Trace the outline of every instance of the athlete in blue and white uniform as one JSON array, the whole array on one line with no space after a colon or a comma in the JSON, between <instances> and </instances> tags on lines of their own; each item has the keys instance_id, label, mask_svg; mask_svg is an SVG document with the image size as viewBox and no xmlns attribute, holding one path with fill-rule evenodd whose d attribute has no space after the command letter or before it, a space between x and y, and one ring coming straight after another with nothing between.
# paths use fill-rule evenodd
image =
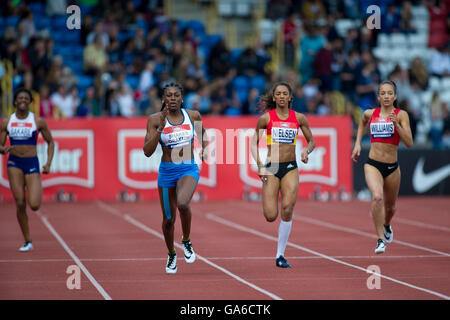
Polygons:
<instances>
[{"instance_id":1,"label":"athlete in blue and white uniform","mask_svg":"<svg viewBox=\"0 0 450 320\"><path fill-rule=\"evenodd\" d=\"M172 82L165 86L163 96L163 107L161 111L149 116L143 152L148 158L154 153L159 142L163 151L158 178L158 188L163 216L162 228L168 250L168 258L166 266L166 273L173 274L177 272L176 253L174 246L174 228L177 208L179 212L182 226L182 244L184 251L184 256L187 263L193 263L196 257L190 239L190 234L192 214L190 207L190 202L197 186L199 178L199 169L194 160L194 152L193 148L194 134L198 137L202 145L202 161L206 155L207 139L201 116L197 111L187 110L182 107L183 91L181 86Z\"/></svg>"},{"instance_id":2,"label":"athlete in blue and white uniform","mask_svg":"<svg viewBox=\"0 0 450 320\"><path fill-rule=\"evenodd\" d=\"M19 88L14 95L14 104L16 111L9 117L3 119L0 130L0 153L3 154L9 153L7 164L7 172L11 190L16 203L17 218L26 243L19 250L23 252L29 251L33 249L32 241L30 235L26 205L28 200L29 207L35 211L40 208L42 197L42 188L39 164L36 147L38 135L39 131L48 144L48 151L47 161L42 170L45 174L49 173L54 151L54 144L52 136L44 119L37 117L28 109L32 101L32 96L30 92L23 88ZM5 146L8 135L10 139L10 145ZM27 200L25 197L25 190L27 190Z\"/></svg>"}]
</instances>

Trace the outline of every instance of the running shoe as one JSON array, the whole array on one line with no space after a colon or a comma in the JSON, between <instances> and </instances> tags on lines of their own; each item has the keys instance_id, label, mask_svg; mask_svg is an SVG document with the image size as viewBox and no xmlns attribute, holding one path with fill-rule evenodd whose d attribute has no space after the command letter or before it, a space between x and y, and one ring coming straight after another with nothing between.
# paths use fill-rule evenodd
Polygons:
<instances>
[{"instance_id":1,"label":"running shoe","mask_svg":"<svg viewBox=\"0 0 450 320\"><path fill-rule=\"evenodd\" d=\"M196 258L196 255L192 247L192 244L190 240L185 240L187 241L182 240L182 245L184 252L184 257L186 262L190 264L194 262Z\"/></svg>"},{"instance_id":2,"label":"running shoe","mask_svg":"<svg viewBox=\"0 0 450 320\"><path fill-rule=\"evenodd\" d=\"M391 226L390 225L388 226L383 226L384 234L384 239L386 243L391 243L393 240L393 231Z\"/></svg>"},{"instance_id":3,"label":"running shoe","mask_svg":"<svg viewBox=\"0 0 450 320\"><path fill-rule=\"evenodd\" d=\"M276 266L282 268L291 268L291 265L287 263L287 262L283 255L279 256L276 260Z\"/></svg>"},{"instance_id":4,"label":"running shoe","mask_svg":"<svg viewBox=\"0 0 450 320\"><path fill-rule=\"evenodd\" d=\"M32 242L28 241L23 245L23 246L19 248L19 251L22 252L27 252L33 250L33 247Z\"/></svg>"},{"instance_id":5,"label":"running shoe","mask_svg":"<svg viewBox=\"0 0 450 320\"><path fill-rule=\"evenodd\" d=\"M385 242L381 239L378 239L377 245L375 249L375 253L377 254L384 253L385 251L386 246Z\"/></svg>"},{"instance_id":6,"label":"running shoe","mask_svg":"<svg viewBox=\"0 0 450 320\"><path fill-rule=\"evenodd\" d=\"M177 271L177 258L176 253L174 254L170 254L169 252L168 257L168 258L166 266L166 273L169 274L175 274Z\"/></svg>"}]
</instances>

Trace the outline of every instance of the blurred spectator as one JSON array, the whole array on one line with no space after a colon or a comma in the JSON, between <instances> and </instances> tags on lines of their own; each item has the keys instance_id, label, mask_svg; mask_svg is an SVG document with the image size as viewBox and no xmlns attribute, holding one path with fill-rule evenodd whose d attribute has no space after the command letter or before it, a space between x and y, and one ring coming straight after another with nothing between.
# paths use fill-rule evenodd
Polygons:
<instances>
[{"instance_id":1,"label":"blurred spectator","mask_svg":"<svg viewBox=\"0 0 450 320\"><path fill-rule=\"evenodd\" d=\"M185 108L198 111L202 114L205 114L209 112L211 108L211 105L210 90L209 86L202 86L204 87L199 88L198 92L194 92L189 94L185 97L186 102L185 104Z\"/></svg>"},{"instance_id":2,"label":"blurred spectator","mask_svg":"<svg viewBox=\"0 0 450 320\"><path fill-rule=\"evenodd\" d=\"M136 24L137 18L137 14L134 6L134 2L132 1L127 1L125 4L125 10L123 10L123 13L120 21L120 25L123 29L124 28L128 26Z\"/></svg>"},{"instance_id":3,"label":"blurred spectator","mask_svg":"<svg viewBox=\"0 0 450 320\"><path fill-rule=\"evenodd\" d=\"M18 32L21 46L24 48L27 47L30 40L35 34L36 31L33 18L33 14L30 10L26 10L21 19L17 27Z\"/></svg>"},{"instance_id":4,"label":"blurred spectator","mask_svg":"<svg viewBox=\"0 0 450 320\"><path fill-rule=\"evenodd\" d=\"M376 97L379 80L380 80L376 73L375 65L376 64L372 61L365 63L357 79L356 86L356 90L358 94L358 100L359 107L363 110L369 109L374 107L377 101Z\"/></svg>"},{"instance_id":5,"label":"blurred spectator","mask_svg":"<svg viewBox=\"0 0 450 320\"><path fill-rule=\"evenodd\" d=\"M43 84L40 88L39 93L40 98L39 101L40 102L39 115L41 117L48 118L52 118L54 115L54 107L52 102L50 98L50 90L48 86Z\"/></svg>"},{"instance_id":6,"label":"blurred spectator","mask_svg":"<svg viewBox=\"0 0 450 320\"><path fill-rule=\"evenodd\" d=\"M212 78L224 76L231 67L229 50L227 48L224 40L220 39L211 49L210 55L208 60L208 64L209 72Z\"/></svg>"},{"instance_id":7,"label":"blurred spectator","mask_svg":"<svg viewBox=\"0 0 450 320\"><path fill-rule=\"evenodd\" d=\"M391 33L400 31L400 16L397 9L396 4L392 3L388 5L388 8L386 13L382 15L381 20L381 24L383 27L381 28L381 32L390 34Z\"/></svg>"},{"instance_id":8,"label":"blurred spectator","mask_svg":"<svg viewBox=\"0 0 450 320\"><path fill-rule=\"evenodd\" d=\"M417 82L418 84L422 90L426 90L428 86L429 77L428 72L421 58L420 57L416 57L412 60L411 65L409 71L409 76L410 82Z\"/></svg>"},{"instance_id":9,"label":"blurred spectator","mask_svg":"<svg viewBox=\"0 0 450 320\"><path fill-rule=\"evenodd\" d=\"M107 33L103 31L103 26L101 21L97 21L94 26L94 28L88 35L86 39L86 43L88 46L93 44L97 41L97 37L101 39L101 45L103 49L107 48L109 44L109 37Z\"/></svg>"},{"instance_id":10,"label":"blurred spectator","mask_svg":"<svg viewBox=\"0 0 450 320\"><path fill-rule=\"evenodd\" d=\"M96 75L97 73L105 71L108 61L108 57L103 47L102 41L101 37L97 36L96 35L94 43L87 46L84 50L83 57L84 69L86 74L91 75Z\"/></svg>"},{"instance_id":11,"label":"blurred spectator","mask_svg":"<svg viewBox=\"0 0 450 320\"><path fill-rule=\"evenodd\" d=\"M326 42L322 48L318 51L315 57L314 64L315 76L320 79L321 83L320 86L320 90L325 91L330 91L332 88L332 65L334 60L332 47L330 43Z\"/></svg>"},{"instance_id":12,"label":"blurred spectator","mask_svg":"<svg viewBox=\"0 0 450 320\"><path fill-rule=\"evenodd\" d=\"M352 19L356 19L360 17L360 15L358 7L358 0L343 0L343 9L344 17Z\"/></svg>"},{"instance_id":13,"label":"blurred spectator","mask_svg":"<svg viewBox=\"0 0 450 320\"><path fill-rule=\"evenodd\" d=\"M141 92L145 92L155 85L154 77L154 73L155 63L152 61L148 61L145 68L140 75L139 83L138 88Z\"/></svg>"},{"instance_id":14,"label":"blurred spectator","mask_svg":"<svg viewBox=\"0 0 450 320\"><path fill-rule=\"evenodd\" d=\"M87 44L87 39L88 37L94 29L94 24L92 15L88 14L85 14L81 22L81 28L80 32L81 36L81 45L86 46Z\"/></svg>"},{"instance_id":15,"label":"blurred spectator","mask_svg":"<svg viewBox=\"0 0 450 320\"><path fill-rule=\"evenodd\" d=\"M54 56L48 73L46 77L45 82L49 85L51 90L53 91L55 90L59 80L62 76L63 64L63 58L60 56Z\"/></svg>"},{"instance_id":16,"label":"blurred spectator","mask_svg":"<svg viewBox=\"0 0 450 320\"><path fill-rule=\"evenodd\" d=\"M253 114L251 115L259 114L259 110L258 106L260 95L260 91L256 88L251 88L249 92L247 100L245 102L242 107L242 113L245 114Z\"/></svg>"},{"instance_id":17,"label":"blurred spectator","mask_svg":"<svg viewBox=\"0 0 450 320\"><path fill-rule=\"evenodd\" d=\"M131 117L135 115L136 114L135 105L132 93L126 86L122 85L121 85L118 90L115 98L119 109L119 115L125 117Z\"/></svg>"},{"instance_id":18,"label":"blurred spectator","mask_svg":"<svg viewBox=\"0 0 450 320\"><path fill-rule=\"evenodd\" d=\"M302 3L301 8L301 12L302 18L308 21L308 22L312 22L316 21L320 19L326 19L326 10L322 0L304 0Z\"/></svg>"},{"instance_id":19,"label":"blurred spectator","mask_svg":"<svg viewBox=\"0 0 450 320\"><path fill-rule=\"evenodd\" d=\"M52 103L54 107L58 109L58 115L63 118L72 118L74 115L76 110L75 105L76 101L74 101L74 97L70 93L69 94L67 88L61 84L57 86L57 91L53 93L50 97Z\"/></svg>"},{"instance_id":20,"label":"blurred spectator","mask_svg":"<svg viewBox=\"0 0 450 320\"><path fill-rule=\"evenodd\" d=\"M58 79L58 83L64 85L67 89L75 87L78 83L78 78L74 75L72 70L68 67L66 66L64 67L63 67L61 76L59 80Z\"/></svg>"},{"instance_id":21,"label":"blurred spectator","mask_svg":"<svg viewBox=\"0 0 450 320\"><path fill-rule=\"evenodd\" d=\"M429 73L433 76L441 77L450 75L450 43L446 46L442 46L437 51L436 49L430 59L429 66Z\"/></svg>"},{"instance_id":22,"label":"blurred spectator","mask_svg":"<svg viewBox=\"0 0 450 320\"><path fill-rule=\"evenodd\" d=\"M444 120L448 117L448 112L446 104L441 101L439 96L439 92L434 91L430 105L431 113L431 122L430 135L432 144L432 148L438 150L442 149L442 139L444 127Z\"/></svg>"},{"instance_id":23,"label":"blurred spectator","mask_svg":"<svg viewBox=\"0 0 450 320\"><path fill-rule=\"evenodd\" d=\"M91 86L86 89L85 97L83 99L76 111L76 115L80 117L92 116L97 117L101 116L103 115L100 104L98 100L95 95L95 88Z\"/></svg>"},{"instance_id":24,"label":"blurred spectator","mask_svg":"<svg viewBox=\"0 0 450 320\"><path fill-rule=\"evenodd\" d=\"M316 110L316 113L319 115L328 115L332 112L333 108L333 106L331 100L330 92L325 92L324 94L323 92L322 98Z\"/></svg>"},{"instance_id":25,"label":"blurred spectator","mask_svg":"<svg viewBox=\"0 0 450 320\"><path fill-rule=\"evenodd\" d=\"M52 0L50 1L46 1L46 14L50 16L57 15L65 15L67 10L68 4L66 0Z\"/></svg>"},{"instance_id":26,"label":"blurred spectator","mask_svg":"<svg viewBox=\"0 0 450 320\"><path fill-rule=\"evenodd\" d=\"M297 42L300 37L300 22L298 16L296 12L291 12L288 17L288 18L284 20L283 27L284 52L284 61L287 66L292 68L294 65L296 52L295 54L295 47Z\"/></svg>"},{"instance_id":27,"label":"blurred spectator","mask_svg":"<svg viewBox=\"0 0 450 320\"><path fill-rule=\"evenodd\" d=\"M301 40L300 44L301 54L300 72L302 76L302 83L306 83L314 74L314 70L313 65L316 53L324 46L326 39L321 35L319 35L317 28L310 26L305 27L306 34Z\"/></svg>"},{"instance_id":28,"label":"blurred spectator","mask_svg":"<svg viewBox=\"0 0 450 320\"><path fill-rule=\"evenodd\" d=\"M40 38L34 38L34 40L30 43L31 47L28 52L28 56L31 66L31 68L36 80L40 83L44 81L49 70L51 64L51 60L49 55L46 49L46 43L44 39Z\"/></svg>"},{"instance_id":29,"label":"blurred spectator","mask_svg":"<svg viewBox=\"0 0 450 320\"><path fill-rule=\"evenodd\" d=\"M303 90L303 86L301 84L297 84L294 88L292 105L292 109L297 112L302 113L306 113L307 111L306 100L304 96Z\"/></svg>"},{"instance_id":30,"label":"blurred spectator","mask_svg":"<svg viewBox=\"0 0 450 320\"><path fill-rule=\"evenodd\" d=\"M148 88L144 97L139 104L139 107L137 111L138 115L149 115L154 113L160 111L162 104L159 95L157 87L152 86Z\"/></svg>"},{"instance_id":31,"label":"blurred spectator","mask_svg":"<svg viewBox=\"0 0 450 320\"><path fill-rule=\"evenodd\" d=\"M350 51L349 55L344 64L342 71L340 75L341 79L341 90L344 94L348 96L351 101L355 104L357 104L357 95L355 90L358 77L360 72L360 68L361 64L360 57L358 50L355 48Z\"/></svg>"},{"instance_id":32,"label":"blurred spectator","mask_svg":"<svg viewBox=\"0 0 450 320\"><path fill-rule=\"evenodd\" d=\"M400 31L403 33L412 33L416 32L416 28L413 24L412 22L414 19L412 12L412 5L410 1L403 1L401 9L399 25Z\"/></svg>"}]
</instances>

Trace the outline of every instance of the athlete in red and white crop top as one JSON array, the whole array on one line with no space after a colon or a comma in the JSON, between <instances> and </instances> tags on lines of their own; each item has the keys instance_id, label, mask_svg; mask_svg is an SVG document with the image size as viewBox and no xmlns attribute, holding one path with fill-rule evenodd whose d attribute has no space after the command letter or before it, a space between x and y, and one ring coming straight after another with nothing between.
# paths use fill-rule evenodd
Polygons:
<instances>
[{"instance_id":1,"label":"athlete in red and white crop top","mask_svg":"<svg viewBox=\"0 0 450 320\"><path fill-rule=\"evenodd\" d=\"M398 146L400 141L400 136L398 132L395 128L394 122L390 121L388 117L381 117L380 114L381 108L376 108L373 112L369 122L371 143L374 142L386 143L396 145ZM401 109L394 109L395 114L397 117Z\"/></svg>"},{"instance_id":2,"label":"athlete in red and white crop top","mask_svg":"<svg viewBox=\"0 0 450 320\"><path fill-rule=\"evenodd\" d=\"M273 109L268 112L270 117L269 122L267 126L267 145L276 144L284 144L295 145L297 138L298 130L300 126L296 117L295 111L289 108L289 114L288 118L284 120L279 118L276 112L276 109Z\"/></svg>"}]
</instances>

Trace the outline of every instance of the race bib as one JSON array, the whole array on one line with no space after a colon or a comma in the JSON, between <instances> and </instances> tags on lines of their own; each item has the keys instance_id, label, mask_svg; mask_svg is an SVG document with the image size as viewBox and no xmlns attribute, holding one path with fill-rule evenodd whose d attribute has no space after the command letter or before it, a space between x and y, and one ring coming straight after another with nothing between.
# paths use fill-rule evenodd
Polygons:
<instances>
[{"instance_id":1,"label":"race bib","mask_svg":"<svg viewBox=\"0 0 450 320\"><path fill-rule=\"evenodd\" d=\"M271 139L272 143L276 143L295 144L298 131L297 127L294 123L284 122L274 122L272 126L271 133Z\"/></svg>"},{"instance_id":2,"label":"race bib","mask_svg":"<svg viewBox=\"0 0 450 320\"><path fill-rule=\"evenodd\" d=\"M191 128L190 128L189 124L184 124L180 125L172 126L164 128L164 133L165 137L164 138L166 146L170 148L182 147L190 144L193 137Z\"/></svg>"},{"instance_id":3,"label":"race bib","mask_svg":"<svg viewBox=\"0 0 450 320\"><path fill-rule=\"evenodd\" d=\"M11 125L9 133L10 138L18 140L25 140L33 137L33 127L32 123L14 122Z\"/></svg>"},{"instance_id":4,"label":"race bib","mask_svg":"<svg viewBox=\"0 0 450 320\"><path fill-rule=\"evenodd\" d=\"M373 138L390 138L394 136L394 125L392 122L388 122L384 119L382 118L373 119L376 120L370 124L370 134L371 134Z\"/></svg>"}]
</instances>

